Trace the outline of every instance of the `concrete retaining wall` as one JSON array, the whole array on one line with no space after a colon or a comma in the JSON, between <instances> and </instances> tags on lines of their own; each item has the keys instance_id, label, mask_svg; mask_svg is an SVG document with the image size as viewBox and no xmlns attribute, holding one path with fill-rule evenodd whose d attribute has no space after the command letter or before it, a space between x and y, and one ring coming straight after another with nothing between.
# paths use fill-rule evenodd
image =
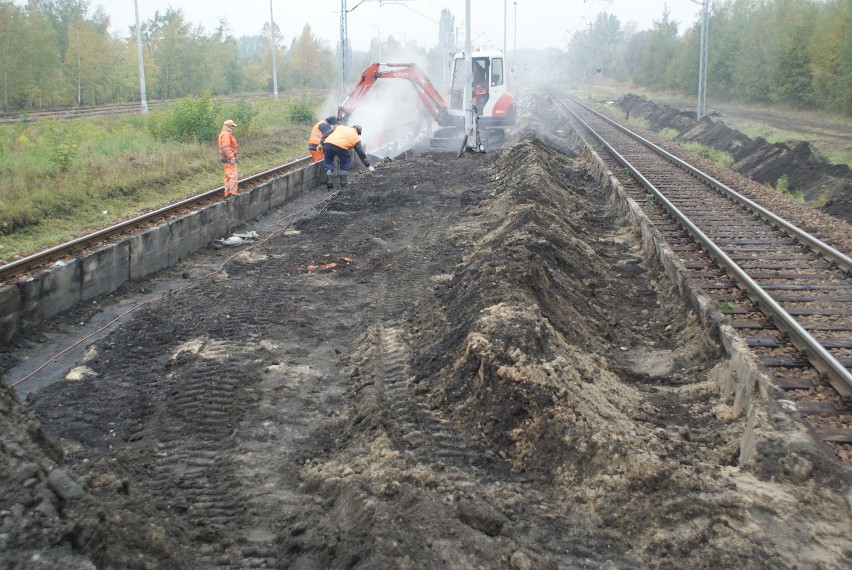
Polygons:
<instances>
[{"instance_id":1,"label":"concrete retaining wall","mask_svg":"<svg viewBox=\"0 0 852 570\"><path fill-rule=\"evenodd\" d=\"M142 280L176 264L182 259L205 246L211 241L225 237L238 224L252 220L317 186L324 177L324 170L315 163L242 193L234 200L219 202L181 218L170 221L71 261L56 264L49 269L18 283L0 288L0 342L8 343L17 335L70 308L78 302L91 300L99 295L113 291L128 281Z\"/></svg>"}]
</instances>

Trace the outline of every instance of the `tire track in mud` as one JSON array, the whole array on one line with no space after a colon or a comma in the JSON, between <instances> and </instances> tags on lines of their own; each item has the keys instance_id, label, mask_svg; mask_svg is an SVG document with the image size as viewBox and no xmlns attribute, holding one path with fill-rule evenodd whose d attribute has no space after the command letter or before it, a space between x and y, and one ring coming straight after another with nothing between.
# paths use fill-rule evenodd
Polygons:
<instances>
[{"instance_id":1,"label":"tire track in mud","mask_svg":"<svg viewBox=\"0 0 852 570\"><path fill-rule=\"evenodd\" d=\"M234 268L233 275L217 294L231 299L237 289L242 303L228 305L223 312L206 315L202 305L210 303L211 299L179 296L159 307L151 314L147 329L157 331L158 344L133 352L133 358L127 358L122 347L143 342L148 339L130 335L115 343L121 358L115 358L141 391L137 398L152 398L151 413L136 423L127 439L143 446L130 460L135 464L151 462L138 482L155 501L161 502L192 536L197 568L271 567L275 565L274 535L266 529L256 528L252 487L246 483L241 471L244 443L240 433L253 427L243 425L261 399L258 370L269 356L266 345L248 330L263 330L273 326L275 311L261 305L260 301L275 301L276 297L264 289L244 287L238 275L255 271L256 264ZM170 316L184 311L197 315L197 321L170 326Z\"/></svg>"},{"instance_id":2,"label":"tire track in mud","mask_svg":"<svg viewBox=\"0 0 852 570\"><path fill-rule=\"evenodd\" d=\"M417 224L418 230L406 233L413 241L403 242L393 260L394 275L384 275L378 288L376 314L379 319L367 337L370 346L362 347L362 353L375 355L371 372L378 397L386 404L384 408L389 420L386 425L389 435L401 451L411 452L420 463L442 472L459 489L470 488L489 477L495 477L498 473L505 477L509 468L498 461L490 458L485 447L462 434L436 410L429 409L418 395L418 378L411 372L412 352L411 341L404 322L407 313L415 306L425 304L438 304L430 288L431 252L439 248L450 219L445 210L413 213L408 223Z\"/></svg>"},{"instance_id":3,"label":"tire track in mud","mask_svg":"<svg viewBox=\"0 0 852 570\"><path fill-rule=\"evenodd\" d=\"M244 506L237 500L240 495L233 490L238 483L227 458L234 452L234 446L227 440L234 427L227 421L235 402L235 383L228 378L238 371L228 366L226 370L232 374L222 375L221 369L203 367L192 371L188 378L178 386L177 391L170 400L163 415L161 437L157 454L160 458L155 469L153 486L173 508L179 509L200 534L211 540L199 551L204 565L215 566L225 564L222 541L217 540L222 530L233 525L244 511ZM187 424L192 424L193 437L186 437Z\"/></svg>"},{"instance_id":4,"label":"tire track in mud","mask_svg":"<svg viewBox=\"0 0 852 570\"><path fill-rule=\"evenodd\" d=\"M234 530L242 527L241 520L246 508L237 489L242 486L231 459L237 451L232 435L236 426L231 420L237 415L238 403L237 390L241 389L245 371L226 345L219 343L206 343L204 360L187 373L171 395L160 419L160 440L157 446L159 459L154 471L153 488L175 509L183 511L185 520L194 526L202 546L198 553L205 568L231 567L226 550L230 540L222 540L224 535L232 535ZM261 551L261 557L270 553Z\"/></svg>"}]
</instances>

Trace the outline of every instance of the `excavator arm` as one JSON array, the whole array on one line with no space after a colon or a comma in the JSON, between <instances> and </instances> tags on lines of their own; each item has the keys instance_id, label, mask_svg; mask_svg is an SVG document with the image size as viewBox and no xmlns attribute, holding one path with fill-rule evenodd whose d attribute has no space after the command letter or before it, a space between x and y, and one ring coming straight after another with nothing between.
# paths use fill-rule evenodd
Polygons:
<instances>
[{"instance_id":1,"label":"excavator arm","mask_svg":"<svg viewBox=\"0 0 852 570\"><path fill-rule=\"evenodd\" d=\"M343 104L338 109L338 119L345 124L359 103L375 84L378 79L394 78L408 80L415 90L423 106L440 126L447 126L453 124L453 120L449 114L446 103L423 72L413 63L373 63L361 74L360 78L352 88Z\"/></svg>"}]
</instances>

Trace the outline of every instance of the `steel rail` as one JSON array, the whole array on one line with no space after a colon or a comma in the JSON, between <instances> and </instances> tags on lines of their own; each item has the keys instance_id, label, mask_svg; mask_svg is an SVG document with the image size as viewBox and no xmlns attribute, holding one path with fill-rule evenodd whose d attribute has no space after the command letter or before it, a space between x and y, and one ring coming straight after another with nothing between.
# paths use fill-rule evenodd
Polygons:
<instances>
[{"instance_id":1,"label":"steel rail","mask_svg":"<svg viewBox=\"0 0 852 570\"><path fill-rule=\"evenodd\" d=\"M687 230L697 240L729 271L733 273L732 277L746 290L749 295L770 317L778 328L788 333L794 346L805 353L809 361L818 371L826 376L833 387L844 396L852 396L852 373L831 354L733 260L723 251L625 158L617 151L569 107L562 100L561 95L551 90L551 94L555 100L560 101L567 111L592 134L617 161L624 165L644 188L652 192L655 196ZM573 101L643 144L661 150L666 159L673 158L676 165L682 167L686 164L649 141L614 122L578 101L569 97ZM802 234L809 235L789 223L760 207L760 211L769 214L767 222L783 221L782 227L786 230L794 230L796 235ZM711 180L716 181L694 167L687 165L689 172L715 187ZM849 258L810 235L812 241L834 251L849 262Z\"/></svg>"},{"instance_id":2,"label":"steel rail","mask_svg":"<svg viewBox=\"0 0 852 570\"><path fill-rule=\"evenodd\" d=\"M194 206L211 198L223 192L225 187L221 186L217 188L158 209L80 237L70 241L30 255L10 263L0 266L0 280L7 280L23 273L34 266L46 264L66 256L75 250L84 248L96 242L133 229L168 215L180 209ZM311 161L310 157L305 157L244 178L240 180L241 184L247 184L256 182L266 177L308 165Z\"/></svg>"}]
</instances>

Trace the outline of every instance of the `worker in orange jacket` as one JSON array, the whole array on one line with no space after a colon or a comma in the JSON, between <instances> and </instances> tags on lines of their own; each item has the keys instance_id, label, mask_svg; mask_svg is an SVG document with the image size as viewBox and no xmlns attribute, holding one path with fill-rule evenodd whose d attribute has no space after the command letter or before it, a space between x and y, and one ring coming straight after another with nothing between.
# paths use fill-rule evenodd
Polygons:
<instances>
[{"instance_id":1,"label":"worker in orange jacket","mask_svg":"<svg viewBox=\"0 0 852 570\"><path fill-rule=\"evenodd\" d=\"M221 132L218 136L218 140L220 156L220 161L223 165L224 173L224 193L225 197L238 195L238 171L237 164L238 160L237 156L239 152L238 144L233 134L233 130L236 125L234 121L229 119L224 122Z\"/></svg>"},{"instance_id":2,"label":"worker in orange jacket","mask_svg":"<svg viewBox=\"0 0 852 570\"><path fill-rule=\"evenodd\" d=\"M308 142L308 146L309 152L314 163L323 160L324 155L322 147L320 143L323 135L327 134L338 122L337 116L330 116L318 122L313 126Z\"/></svg>"},{"instance_id":3,"label":"worker in orange jacket","mask_svg":"<svg viewBox=\"0 0 852 570\"><path fill-rule=\"evenodd\" d=\"M334 188L333 180L334 160L337 156L339 163L339 176L341 187L347 187L349 173L352 163L352 151L354 150L362 162L372 173L376 169L369 163L366 153L363 149L360 136L363 129L358 125L351 127L344 125L337 125L321 138L324 155L324 165L326 169L326 185L328 189Z\"/></svg>"}]
</instances>

